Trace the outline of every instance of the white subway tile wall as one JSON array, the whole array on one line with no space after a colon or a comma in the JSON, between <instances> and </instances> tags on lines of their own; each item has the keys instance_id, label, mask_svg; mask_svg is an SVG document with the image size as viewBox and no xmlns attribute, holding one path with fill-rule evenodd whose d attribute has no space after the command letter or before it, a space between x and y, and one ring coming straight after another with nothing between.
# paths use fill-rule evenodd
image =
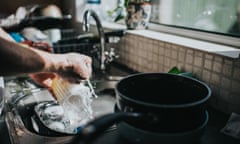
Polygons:
<instances>
[{"instance_id":1,"label":"white subway tile wall","mask_svg":"<svg viewBox=\"0 0 240 144\"><path fill-rule=\"evenodd\" d=\"M212 91L212 96L210 100L210 105L226 113L236 112L240 114L240 59L234 59L209 53L178 45L169 42L165 42L148 38L143 36L139 36L132 34L128 33L121 41L118 45L116 51L120 56L116 61L129 67L130 68L140 72L168 72L172 67L177 66L181 71L190 72L198 79L206 83L211 87Z\"/></svg>"}]
</instances>

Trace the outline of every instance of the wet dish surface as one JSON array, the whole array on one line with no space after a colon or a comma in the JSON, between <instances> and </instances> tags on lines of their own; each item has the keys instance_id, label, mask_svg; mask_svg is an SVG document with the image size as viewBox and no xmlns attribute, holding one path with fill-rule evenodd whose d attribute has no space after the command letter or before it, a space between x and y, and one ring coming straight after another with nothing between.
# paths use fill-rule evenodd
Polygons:
<instances>
[{"instance_id":1,"label":"wet dish surface","mask_svg":"<svg viewBox=\"0 0 240 144\"><path fill-rule=\"evenodd\" d=\"M62 107L52 100L51 102L44 102L39 104L35 106L35 112L37 116L37 120L38 118L44 126L53 131L60 132L58 133L74 134L74 131L69 122L71 120L61 113L63 111ZM92 105L93 114L93 118L90 120L86 120L86 123L96 118L106 114L113 113L114 111L115 98L113 95L107 94L102 95L104 94L97 96L97 98L93 98ZM38 130L42 128L38 126L37 122L36 117L32 117L32 121L33 125L35 125L34 129L37 133L41 132ZM51 114L48 113L50 112Z\"/></svg>"}]
</instances>

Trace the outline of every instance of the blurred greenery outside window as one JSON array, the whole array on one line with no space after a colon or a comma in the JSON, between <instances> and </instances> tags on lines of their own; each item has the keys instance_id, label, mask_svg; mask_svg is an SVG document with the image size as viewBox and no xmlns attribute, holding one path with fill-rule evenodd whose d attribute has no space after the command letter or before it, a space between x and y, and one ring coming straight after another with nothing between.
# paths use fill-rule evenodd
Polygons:
<instances>
[{"instance_id":1,"label":"blurred greenery outside window","mask_svg":"<svg viewBox=\"0 0 240 144\"><path fill-rule=\"evenodd\" d=\"M148 29L161 30L168 29L167 32L171 32L176 34L179 32L175 30L190 30L190 32L201 32L196 34L195 38L199 38L201 34L204 40L204 34L211 35L206 37L208 41L212 37L214 42L222 42L223 44L225 40L227 45L232 45L240 47L239 41L240 35L240 0L151 0L152 8L151 18L150 21L152 25L155 25L155 27L150 25ZM186 36L188 36L188 33L182 32ZM160 26L159 29L156 25ZM171 31L171 28L175 29Z\"/></svg>"}]
</instances>

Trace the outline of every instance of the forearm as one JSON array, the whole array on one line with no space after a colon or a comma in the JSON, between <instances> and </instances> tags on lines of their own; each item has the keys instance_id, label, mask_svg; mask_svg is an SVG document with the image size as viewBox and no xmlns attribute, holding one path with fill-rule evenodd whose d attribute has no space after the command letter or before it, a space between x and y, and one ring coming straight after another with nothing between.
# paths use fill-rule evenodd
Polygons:
<instances>
[{"instance_id":1,"label":"forearm","mask_svg":"<svg viewBox=\"0 0 240 144\"><path fill-rule=\"evenodd\" d=\"M43 51L33 48L26 48L19 44L14 42L12 38L0 28L0 76L6 76L24 74L43 72L53 72L66 79L71 82L77 82L80 80L90 78L92 70L91 69L91 65L92 61L90 57L76 53L60 54L55 54Z\"/></svg>"},{"instance_id":2,"label":"forearm","mask_svg":"<svg viewBox=\"0 0 240 144\"><path fill-rule=\"evenodd\" d=\"M38 50L26 48L14 42L9 41L0 37L0 67L1 65L0 71L0 75L6 76L9 75L13 75L27 73L32 73L36 72L47 71L51 69L52 65L51 54L49 53Z\"/></svg>"}]
</instances>

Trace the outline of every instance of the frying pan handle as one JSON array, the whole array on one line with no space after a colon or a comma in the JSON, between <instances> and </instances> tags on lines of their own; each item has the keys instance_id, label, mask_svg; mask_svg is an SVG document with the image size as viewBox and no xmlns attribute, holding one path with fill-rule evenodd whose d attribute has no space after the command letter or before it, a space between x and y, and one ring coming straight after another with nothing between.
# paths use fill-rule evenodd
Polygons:
<instances>
[{"instance_id":1,"label":"frying pan handle","mask_svg":"<svg viewBox=\"0 0 240 144\"><path fill-rule=\"evenodd\" d=\"M109 114L102 116L92 121L86 125L78 128L77 133L73 138L72 142L73 144L84 143L88 142L93 140L100 135L108 128L114 124L119 122L123 120L128 120L141 118L140 117L143 115L139 113L129 112L116 112L118 113Z\"/></svg>"}]
</instances>

